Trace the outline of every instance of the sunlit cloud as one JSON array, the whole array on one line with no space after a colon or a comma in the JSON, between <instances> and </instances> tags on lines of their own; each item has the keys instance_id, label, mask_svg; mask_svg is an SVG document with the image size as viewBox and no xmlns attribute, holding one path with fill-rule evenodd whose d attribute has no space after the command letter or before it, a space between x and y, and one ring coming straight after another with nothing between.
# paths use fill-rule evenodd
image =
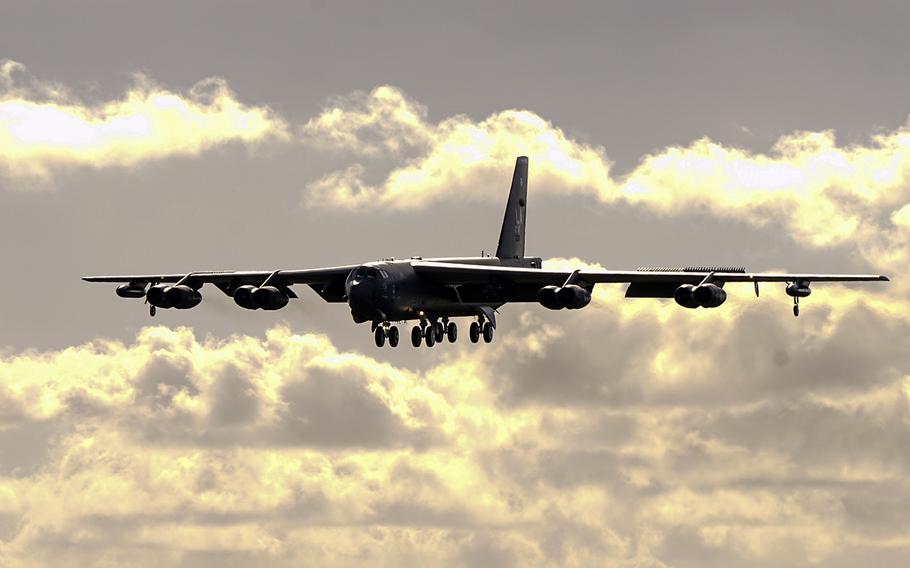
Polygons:
<instances>
[{"instance_id":1,"label":"sunlit cloud","mask_svg":"<svg viewBox=\"0 0 910 568\"><path fill-rule=\"evenodd\" d=\"M0 170L16 178L50 179L58 168L70 166L105 167L125 167L173 156L193 156L211 148L230 142L253 144L272 138L289 139L288 125L267 107L247 105L239 101L222 78L204 79L185 92L175 92L160 86L146 75L137 75L131 87L119 98L97 103L84 103L60 86L32 78L22 64L5 60L0 67Z\"/></svg>"},{"instance_id":2,"label":"sunlit cloud","mask_svg":"<svg viewBox=\"0 0 910 568\"><path fill-rule=\"evenodd\" d=\"M562 195L580 194L592 196L604 204L623 203L642 206L661 214L682 214L707 211L718 217L740 220L759 226L770 224L782 226L797 240L809 246L851 245L872 262L885 263L907 258L907 207L910 200L910 128L905 126L875 135L866 144L838 145L834 132L795 132L780 138L768 152L756 152L724 145L705 138L684 146L667 147L645 157L625 175L612 174L607 149L569 137L562 129L529 110L505 110L480 120L461 114L435 122L427 118L426 110L393 87L383 86L367 94L362 93L331 101L321 114L309 122L308 135L323 140L322 147L356 155L385 153L393 165L387 173L359 161L314 181L307 187L307 204L357 209L383 207L408 210L443 200L474 198L499 199L510 166L518 154L530 156L532 191Z\"/></svg>"},{"instance_id":3,"label":"sunlit cloud","mask_svg":"<svg viewBox=\"0 0 910 568\"><path fill-rule=\"evenodd\" d=\"M906 551L910 517L901 513L910 463L904 452L910 408L910 305L888 305L845 288L826 287L796 326L782 298L755 310L748 295L719 310L684 310L660 301L620 301L621 287L602 286L586 310L554 314L541 309L509 308L510 330L491 344L431 353L439 361L411 370L367 354L338 350L326 336L275 328L262 337L197 338L190 329L146 328L130 343L101 340L56 351L9 353L0 359L0 435L5 453L0 464L0 556L6 565L128 559L132 565L188 562L344 566L353 564L520 565L673 565L681 553L774 565L834 562L847 551ZM891 520L886 527L854 509L856 501ZM573 259L549 261L550 267L587 264Z\"/></svg>"}]
</instances>

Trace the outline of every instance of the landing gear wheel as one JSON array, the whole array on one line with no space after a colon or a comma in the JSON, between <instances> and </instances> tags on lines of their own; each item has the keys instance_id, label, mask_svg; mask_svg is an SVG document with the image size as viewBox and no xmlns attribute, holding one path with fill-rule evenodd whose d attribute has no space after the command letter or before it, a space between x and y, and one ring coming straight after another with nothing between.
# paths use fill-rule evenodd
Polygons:
<instances>
[{"instance_id":1,"label":"landing gear wheel","mask_svg":"<svg viewBox=\"0 0 910 568\"><path fill-rule=\"evenodd\" d=\"M793 309L793 313L795 317L798 317L799 315L799 306L798 304L794 304Z\"/></svg>"},{"instance_id":2,"label":"landing gear wheel","mask_svg":"<svg viewBox=\"0 0 910 568\"><path fill-rule=\"evenodd\" d=\"M388 337L389 345L393 348L398 347L400 337L399 332L397 326L391 326L388 331Z\"/></svg>"},{"instance_id":3,"label":"landing gear wheel","mask_svg":"<svg viewBox=\"0 0 910 568\"><path fill-rule=\"evenodd\" d=\"M425 334L425 342L427 347L433 347L436 342L436 328L433 324L429 326L427 326Z\"/></svg>"},{"instance_id":4,"label":"landing gear wheel","mask_svg":"<svg viewBox=\"0 0 910 568\"><path fill-rule=\"evenodd\" d=\"M385 343L385 330L380 326L375 329L374 336L375 343L377 347L383 347Z\"/></svg>"},{"instance_id":5,"label":"landing gear wheel","mask_svg":"<svg viewBox=\"0 0 910 568\"><path fill-rule=\"evenodd\" d=\"M457 326L455 322L449 322L446 328L446 335L449 343L455 343L457 339Z\"/></svg>"},{"instance_id":6,"label":"landing gear wheel","mask_svg":"<svg viewBox=\"0 0 910 568\"><path fill-rule=\"evenodd\" d=\"M152 305L151 304L149 310L149 314L152 318L153 317L156 315L157 310L156 306Z\"/></svg>"},{"instance_id":7,"label":"landing gear wheel","mask_svg":"<svg viewBox=\"0 0 910 568\"><path fill-rule=\"evenodd\" d=\"M469 338L472 343L478 343L480 336L480 327L478 322L472 322L469 331Z\"/></svg>"},{"instance_id":8,"label":"landing gear wheel","mask_svg":"<svg viewBox=\"0 0 910 568\"><path fill-rule=\"evenodd\" d=\"M412 328L411 337L412 345L415 347L420 347L422 340L422 331L420 327L416 326Z\"/></svg>"},{"instance_id":9,"label":"landing gear wheel","mask_svg":"<svg viewBox=\"0 0 910 568\"><path fill-rule=\"evenodd\" d=\"M483 327L483 338L486 343L491 343L493 339L493 335L494 331L492 324L490 322L486 322Z\"/></svg>"},{"instance_id":10,"label":"landing gear wheel","mask_svg":"<svg viewBox=\"0 0 910 568\"><path fill-rule=\"evenodd\" d=\"M439 321L434 323L434 327L435 339L436 343L440 343L444 340L445 332L445 327L443 323Z\"/></svg>"}]
</instances>

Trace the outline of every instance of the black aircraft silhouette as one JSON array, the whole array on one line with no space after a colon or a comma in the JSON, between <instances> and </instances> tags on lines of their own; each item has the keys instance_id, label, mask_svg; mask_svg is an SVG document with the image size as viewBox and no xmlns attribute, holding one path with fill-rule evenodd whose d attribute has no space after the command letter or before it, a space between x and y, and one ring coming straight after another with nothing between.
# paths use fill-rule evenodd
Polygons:
<instances>
[{"instance_id":1,"label":"black aircraft silhouette","mask_svg":"<svg viewBox=\"0 0 910 568\"><path fill-rule=\"evenodd\" d=\"M651 268L621 271L597 271L591 270L553 271L541 269L541 258L524 256L527 202L528 157L518 157L495 257L388 259L356 265L299 270L191 272L187 274L83 277L85 281L123 283L116 291L123 298L145 298L154 317L157 308L190 309L202 302L201 287L210 282L245 309L278 310L297 296L290 286L305 283L327 302L348 303L355 323L371 322L376 345L399 345L399 329L393 322L419 320L411 331L411 343L416 347L423 343L430 347L444 340L456 342L457 327L453 317L473 317L469 332L471 342L492 342L498 307L510 302L537 302L551 310L584 308L590 301L593 286L600 283L627 283L626 298L672 298L685 308L716 308L726 301L725 283L752 282L757 296L760 282L786 282L786 293L793 298L793 315L799 315L799 299L809 295L811 282L888 281L883 275L750 273L736 267Z\"/></svg>"}]
</instances>

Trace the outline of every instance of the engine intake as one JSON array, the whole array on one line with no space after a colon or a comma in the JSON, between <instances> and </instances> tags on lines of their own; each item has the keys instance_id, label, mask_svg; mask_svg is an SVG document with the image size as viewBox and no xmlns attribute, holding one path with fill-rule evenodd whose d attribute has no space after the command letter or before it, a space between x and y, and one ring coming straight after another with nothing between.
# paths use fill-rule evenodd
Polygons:
<instances>
[{"instance_id":1,"label":"engine intake","mask_svg":"<svg viewBox=\"0 0 910 568\"><path fill-rule=\"evenodd\" d=\"M157 284L149 288L146 294L146 300L153 306L165 309L173 307L166 296L166 290L170 287L165 284Z\"/></svg>"},{"instance_id":2,"label":"engine intake","mask_svg":"<svg viewBox=\"0 0 910 568\"><path fill-rule=\"evenodd\" d=\"M591 293L587 290L578 285L570 284L557 289L555 296L558 302L563 306L569 309L581 309L590 303L591 299Z\"/></svg>"},{"instance_id":3,"label":"engine intake","mask_svg":"<svg viewBox=\"0 0 910 568\"><path fill-rule=\"evenodd\" d=\"M177 285L168 287L164 291L164 299L173 307L179 309L189 309L198 305L202 300L201 293L187 285Z\"/></svg>"},{"instance_id":4,"label":"engine intake","mask_svg":"<svg viewBox=\"0 0 910 568\"><path fill-rule=\"evenodd\" d=\"M556 310L565 308L570 309L579 309L584 307L590 303L591 299L591 293L583 287L574 284L570 284L562 287L552 286L546 286L540 289L538 293L538 300L541 305L549 309Z\"/></svg>"},{"instance_id":5,"label":"engine intake","mask_svg":"<svg viewBox=\"0 0 910 568\"><path fill-rule=\"evenodd\" d=\"M254 310L259 309L259 307L254 300L252 294L257 288L251 285L246 285L236 288L233 294L233 298L236 304L246 309Z\"/></svg>"},{"instance_id":6,"label":"engine intake","mask_svg":"<svg viewBox=\"0 0 910 568\"><path fill-rule=\"evenodd\" d=\"M713 308L718 307L726 301L727 295L723 289L715 284L708 283L702 284L694 288L692 292L692 299L699 305L705 308Z\"/></svg>"},{"instance_id":7,"label":"engine intake","mask_svg":"<svg viewBox=\"0 0 910 568\"><path fill-rule=\"evenodd\" d=\"M288 304L289 298L285 292L274 286L262 286L252 291L252 300L258 307L264 310L277 310L282 308Z\"/></svg>"},{"instance_id":8,"label":"engine intake","mask_svg":"<svg viewBox=\"0 0 910 568\"><path fill-rule=\"evenodd\" d=\"M557 299L556 293L559 287L551 285L550 286L546 286L540 289L538 293L538 300L541 305L552 310L558 310L564 308Z\"/></svg>"},{"instance_id":9,"label":"engine intake","mask_svg":"<svg viewBox=\"0 0 910 568\"><path fill-rule=\"evenodd\" d=\"M695 289L695 286L688 284L683 284L676 289L674 293L674 301L681 306L691 309L699 308L699 304L693 297L693 293Z\"/></svg>"}]
</instances>

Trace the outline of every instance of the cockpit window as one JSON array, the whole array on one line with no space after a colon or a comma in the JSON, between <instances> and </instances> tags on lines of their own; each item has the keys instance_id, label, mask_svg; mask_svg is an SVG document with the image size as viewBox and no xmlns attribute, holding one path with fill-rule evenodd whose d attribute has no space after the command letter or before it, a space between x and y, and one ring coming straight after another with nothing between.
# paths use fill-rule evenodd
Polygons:
<instances>
[{"instance_id":1,"label":"cockpit window","mask_svg":"<svg viewBox=\"0 0 910 568\"><path fill-rule=\"evenodd\" d=\"M364 279L373 278L377 275L377 271L375 268L362 266L355 269L355 270L352 276L356 279Z\"/></svg>"}]
</instances>

